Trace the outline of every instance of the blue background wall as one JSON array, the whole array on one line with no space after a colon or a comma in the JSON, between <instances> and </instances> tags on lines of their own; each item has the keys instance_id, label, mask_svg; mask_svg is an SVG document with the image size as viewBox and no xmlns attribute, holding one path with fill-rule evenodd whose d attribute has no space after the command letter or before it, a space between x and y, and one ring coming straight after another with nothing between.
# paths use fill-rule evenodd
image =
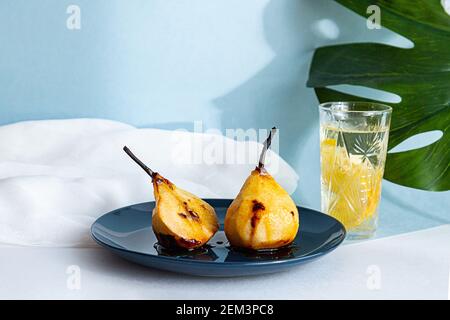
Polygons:
<instances>
[{"instance_id":1,"label":"blue background wall","mask_svg":"<svg viewBox=\"0 0 450 320\"><path fill-rule=\"evenodd\" d=\"M319 208L319 164L317 100L312 90L305 87L309 66L314 47L341 42L375 41L407 46L412 44L387 30L368 30L365 20L330 0L75 0L71 1L53 0L28 1L24 0L1 0L0 8L0 124L33 119L94 117L118 120L144 127L193 129L192 121L203 120L205 128L266 128L276 125L280 128L280 153L298 172L301 178L300 185L294 196L297 201L311 207ZM396 186L385 182L383 194L381 236L450 222L450 193L430 193ZM66 26L67 8L71 3L81 7L81 30L69 30ZM396 98L386 94L344 87L343 90L354 90L392 102Z\"/></svg>"}]
</instances>

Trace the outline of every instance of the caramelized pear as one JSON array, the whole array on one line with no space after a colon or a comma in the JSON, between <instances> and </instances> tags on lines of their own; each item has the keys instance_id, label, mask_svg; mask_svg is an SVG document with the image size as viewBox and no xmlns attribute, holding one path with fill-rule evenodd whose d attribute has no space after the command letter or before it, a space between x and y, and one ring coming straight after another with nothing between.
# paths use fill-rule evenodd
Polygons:
<instances>
[{"instance_id":1,"label":"caramelized pear","mask_svg":"<svg viewBox=\"0 0 450 320\"><path fill-rule=\"evenodd\" d=\"M219 228L219 223L214 208L206 202L194 195L178 187L168 180L150 169L141 161L125 146L124 150L145 172L151 176L154 189L155 205L152 216L152 227L160 245L169 249L194 249L202 246L207 243L212 236L216 233Z\"/></svg>"},{"instance_id":2,"label":"caramelized pear","mask_svg":"<svg viewBox=\"0 0 450 320\"><path fill-rule=\"evenodd\" d=\"M272 249L279 248L288 245L295 239L299 226L299 217L297 208L294 202L287 192L283 189L267 171L264 167L265 154L271 143L272 135L276 133L276 128L273 128L264 144L259 163L255 170L253 170L245 182L239 193L230 206L227 211L225 219L225 233L232 246L253 250Z\"/></svg>"}]
</instances>

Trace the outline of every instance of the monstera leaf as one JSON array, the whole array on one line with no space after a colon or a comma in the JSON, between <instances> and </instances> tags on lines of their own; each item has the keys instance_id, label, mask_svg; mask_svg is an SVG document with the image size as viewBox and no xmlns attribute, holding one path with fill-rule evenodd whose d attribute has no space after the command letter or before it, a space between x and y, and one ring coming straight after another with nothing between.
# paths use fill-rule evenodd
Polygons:
<instances>
[{"instance_id":1,"label":"monstera leaf","mask_svg":"<svg viewBox=\"0 0 450 320\"><path fill-rule=\"evenodd\" d=\"M373 101L326 88L332 85L344 84L364 86L397 94L402 98L401 103L391 104L393 110L389 146L389 150L413 135L438 129L444 134L439 140L427 146L403 152L388 154L385 175L386 179L401 185L426 190L441 191L450 190L450 16L446 14L439 0L336 0L342 5L363 16L368 17L366 11L369 5L378 5L381 10L381 25L409 39L415 44L410 50L377 43L360 43L323 47L316 50L311 66L308 87L314 87L320 102L335 101Z\"/></svg>"}]
</instances>

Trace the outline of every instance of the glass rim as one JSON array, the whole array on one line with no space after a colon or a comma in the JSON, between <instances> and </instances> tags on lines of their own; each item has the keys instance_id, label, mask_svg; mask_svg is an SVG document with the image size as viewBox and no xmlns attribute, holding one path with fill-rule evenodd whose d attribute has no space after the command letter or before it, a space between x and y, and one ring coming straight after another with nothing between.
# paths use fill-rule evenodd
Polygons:
<instances>
[{"instance_id":1,"label":"glass rim","mask_svg":"<svg viewBox=\"0 0 450 320\"><path fill-rule=\"evenodd\" d=\"M360 101L332 101L319 104L319 109L324 111L344 113L367 114L375 115L380 114L392 113L392 107L388 105L381 103L376 102ZM355 107L355 109L332 108L337 106ZM360 107L367 107L365 108L357 108Z\"/></svg>"}]
</instances>

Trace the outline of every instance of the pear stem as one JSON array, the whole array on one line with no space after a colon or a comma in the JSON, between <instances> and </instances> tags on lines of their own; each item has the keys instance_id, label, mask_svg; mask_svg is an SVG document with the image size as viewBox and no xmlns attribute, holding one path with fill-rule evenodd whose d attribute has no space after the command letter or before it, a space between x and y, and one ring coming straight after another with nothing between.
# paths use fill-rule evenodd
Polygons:
<instances>
[{"instance_id":1,"label":"pear stem","mask_svg":"<svg viewBox=\"0 0 450 320\"><path fill-rule=\"evenodd\" d=\"M148 167L139 159L135 156L127 146L124 146L123 150L127 153L128 156L134 161L153 179L155 172L153 171Z\"/></svg>"},{"instance_id":2,"label":"pear stem","mask_svg":"<svg viewBox=\"0 0 450 320\"><path fill-rule=\"evenodd\" d=\"M260 157L258 167L260 169L264 168L265 158L267 150L270 148L272 140L272 138L275 134L277 132L277 128L275 127L273 127L270 132L267 138L264 143L262 151Z\"/></svg>"}]
</instances>

